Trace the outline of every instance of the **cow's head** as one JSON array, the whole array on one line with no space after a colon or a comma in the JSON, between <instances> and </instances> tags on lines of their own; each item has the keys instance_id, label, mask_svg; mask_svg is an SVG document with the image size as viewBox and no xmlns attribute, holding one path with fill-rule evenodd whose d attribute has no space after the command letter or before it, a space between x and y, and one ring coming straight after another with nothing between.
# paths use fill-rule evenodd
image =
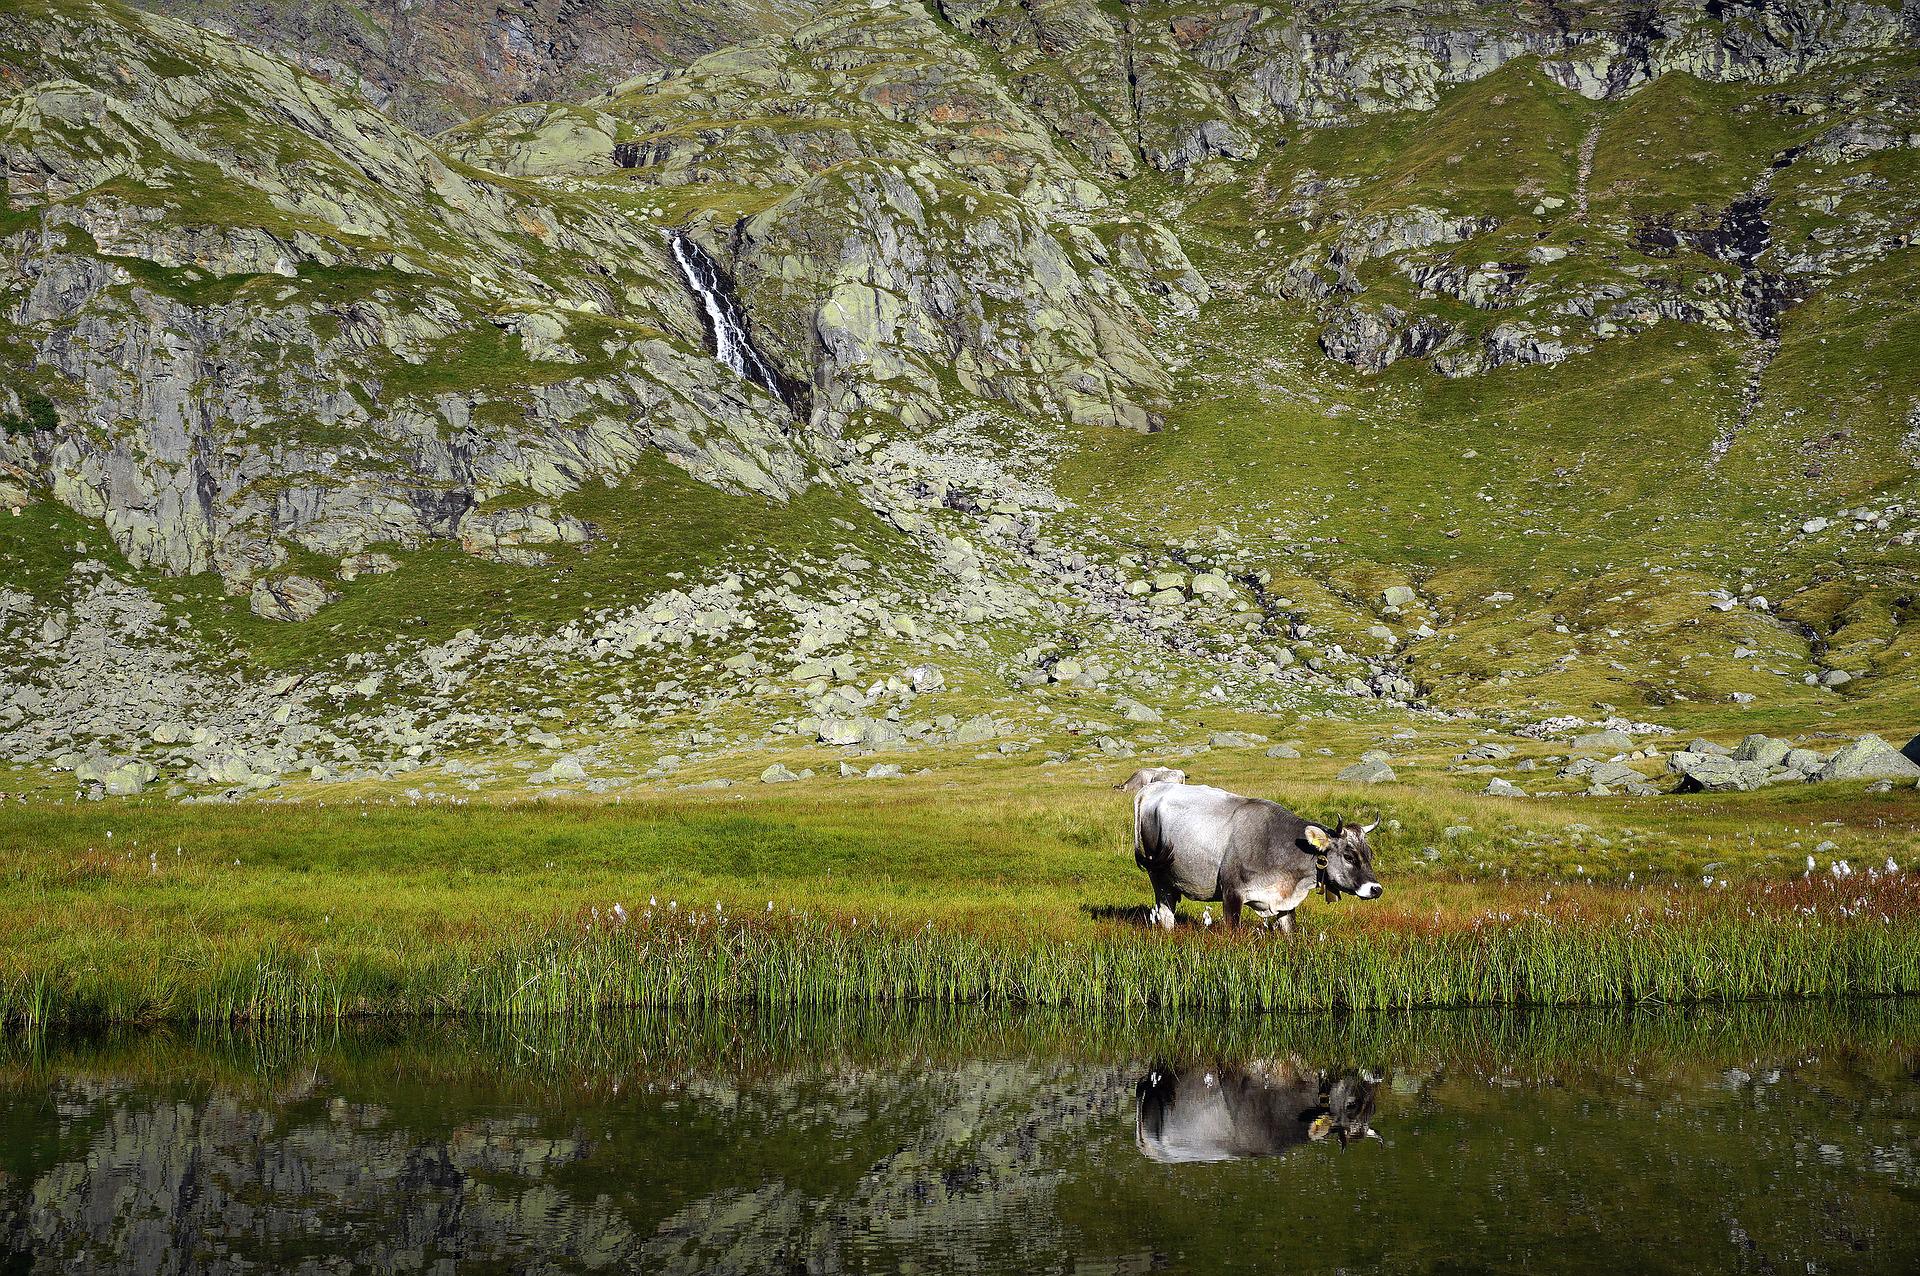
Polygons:
<instances>
[{"instance_id":1,"label":"cow's head","mask_svg":"<svg viewBox=\"0 0 1920 1276\"><path fill-rule=\"evenodd\" d=\"M1161 783L1185 783L1186 773L1178 768L1162 767L1149 767L1138 770L1125 781L1115 786L1118 790L1126 792L1136 792L1152 784Z\"/></svg>"},{"instance_id":2,"label":"cow's head","mask_svg":"<svg viewBox=\"0 0 1920 1276\"><path fill-rule=\"evenodd\" d=\"M1381 1077L1377 1072L1345 1072L1337 1077L1322 1076L1319 1105L1302 1114L1309 1138L1315 1142L1335 1137L1343 1148L1352 1140L1370 1138L1384 1142L1381 1135L1372 1127L1376 1093Z\"/></svg>"},{"instance_id":3,"label":"cow's head","mask_svg":"<svg viewBox=\"0 0 1920 1276\"><path fill-rule=\"evenodd\" d=\"M1322 877L1338 893L1352 894L1364 899L1378 898L1385 890L1373 872L1373 856L1366 838L1378 822L1349 826L1342 819L1333 831L1312 823L1306 827L1305 838L1315 855L1317 864L1323 869Z\"/></svg>"}]
</instances>

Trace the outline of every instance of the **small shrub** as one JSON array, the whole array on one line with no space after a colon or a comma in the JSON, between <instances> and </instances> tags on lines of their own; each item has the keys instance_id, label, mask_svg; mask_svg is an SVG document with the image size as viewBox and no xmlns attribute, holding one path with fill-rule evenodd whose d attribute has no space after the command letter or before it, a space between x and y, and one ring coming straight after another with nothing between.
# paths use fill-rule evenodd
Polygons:
<instances>
[{"instance_id":1,"label":"small shrub","mask_svg":"<svg viewBox=\"0 0 1920 1276\"><path fill-rule=\"evenodd\" d=\"M0 416L0 429L9 435L26 435L37 432L54 430L58 425L58 416L54 404L43 394L30 391L23 396L24 415L6 414Z\"/></svg>"}]
</instances>

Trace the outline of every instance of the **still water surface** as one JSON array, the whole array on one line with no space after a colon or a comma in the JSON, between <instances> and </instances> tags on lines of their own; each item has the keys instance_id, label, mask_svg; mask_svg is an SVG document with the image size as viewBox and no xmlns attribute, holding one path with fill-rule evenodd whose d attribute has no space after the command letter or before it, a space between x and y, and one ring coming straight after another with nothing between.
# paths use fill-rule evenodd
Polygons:
<instances>
[{"instance_id":1,"label":"still water surface","mask_svg":"<svg viewBox=\"0 0 1920 1276\"><path fill-rule=\"evenodd\" d=\"M578 1027L422 1026L209 1036L150 1034L0 1045L0 1272L1019 1272L1920 1272L1920 1010L1901 1002L1836 1009L1773 1007L1605 1015L1490 1015L1216 1022L913 1014L677 1020Z\"/></svg>"}]
</instances>

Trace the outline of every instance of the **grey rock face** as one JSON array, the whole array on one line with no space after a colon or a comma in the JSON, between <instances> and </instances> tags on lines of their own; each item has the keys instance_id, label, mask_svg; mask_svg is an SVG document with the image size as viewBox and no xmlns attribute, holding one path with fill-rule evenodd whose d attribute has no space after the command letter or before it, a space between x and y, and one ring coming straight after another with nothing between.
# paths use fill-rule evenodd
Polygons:
<instances>
[{"instance_id":1,"label":"grey rock face","mask_svg":"<svg viewBox=\"0 0 1920 1276\"><path fill-rule=\"evenodd\" d=\"M250 606L253 613L265 619L291 622L310 619L338 596L320 582L304 576L290 575L280 578L255 580L250 598Z\"/></svg>"},{"instance_id":2,"label":"grey rock face","mask_svg":"<svg viewBox=\"0 0 1920 1276\"><path fill-rule=\"evenodd\" d=\"M1770 768L1782 765L1793 748L1790 742L1771 738L1760 734L1746 736L1732 751L1730 756L1737 761L1755 762Z\"/></svg>"},{"instance_id":3,"label":"grey rock face","mask_svg":"<svg viewBox=\"0 0 1920 1276\"><path fill-rule=\"evenodd\" d=\"M1416 686L1410 679L1399 673L1388 671L1376 675L1367 681L1367 689L1373 695L1382 699L1404 701L1413 701L1418 693Z\"/></svg>"},{"instance_id":4,"label":"grey rock face","mask_svg":"<svg viewBox=\"0 0 1920 1276\"><path fill-rule=\"evenodd\" d=\"M1723 792L1746 791L1761 787L1768 779L1768 769L1759 763L1738 761L1728 758L1679 752L1669 756L1669 768L1681 777L1677 792Z\"/></svg>"},{"instance_id":5,"label":"grey rock face","mask_svg":"<svg viewBox=\"0 0 1920 1276\"><path fill-rule=\"evenodd\" d=\"M1454 333L1445 322L1425 316L1412 316L1394 305L1384 305L1376 310L1352 304L1334 313L1320 336L1320 347L1328 356L1367 372L1380 372L1401 359L1425 357L1443 349Z\"/></svg>"},{"instance_id":6,"label":"grey rock face","mask_svg":"<svg viewBox=\"0 0 1920 1276\"><path fill-rule=\"evenodd\" d=\"M960 724L955 730L952 738L955 744L970 744L985 743L995 739L999 732L999 725L990 715L979 715Z\"/></svg>"},{"instance_id":7,"label":"grey rock face","mask_svg":"<svg viewBox=\"0 0 1920 1276\"><path fill-rule=\"evenodd\" d=\"M157 771L152 765L138 760L118 766L99 778L105 791L110 796L128 796L138 793L157 777Z\"/></svg>"},{"instance_id":8,"label":"grey rock face","mask_svg":"<svg viewBox=\"0 0 1920 1276\"><path fill-rule=\"evenodd\" d=\"M660 452L715 486L784 496L807 486L810 460L780 432L785 410L742 387L704 354L698 317L660 238L645 227L554 195L507 189L447 163L432 146L349 96L277 62L156 17L90 21L73 11L38 6L0 16L9 47L59 51L58 71L10 102L4 131L9 203L60 232L0 277L10 347L70 388L61 430L36 434L24 457L7 456L55 499L102 523L132 562L174 573L217 571L236 593L269 576L297 548L336 558L460 534L462 517L496 493L527 487L550 496L628 472L646 452ZM583 369L574 325L591 315L632 319L653 335L624 340L612 367ZM488 363L521 370L498 385L469 371L445 378L451 345L489 342ZM187 208L176 195L130 204L104 185L113 179L203 198ZM370 271L387 282L344 298L317 280ZM306 612L311 590L280 599L268 591L261 614L289 617ZM326 158L327 178L278 159L291 150ZM519 424L502 430L476 422L503 409ZM204 213L228 205L246 210L225 223ZM301 352L297 359L260 359L261 348Z\"/></svg>"},{"instance_id":9,"label":"grey rock face","mask_svg":"<svg viewBox=\"0 0 1920 1276\"><path fill-rule=\"evenodd\" d=\"M1255 733L1234 731L1214 732L1209 739L1210 746L1217 748L1251 748L1266 743L1267 737Z\"/></svg>"},{"instance_id":10,"label":"grey rock face","mask_svg":"<svg viewBox=\"0 0 1920 1276\"><path fill-rule=\"evenodd\" d=\"M1632 767L1622 763L1582 759L1561 770L1560 777L1564 779L1585 779L1591 786L1609 789L1639 785L1644 782L1644 777Z\"/></svg>"},{"instance_id":11,"label":"grey rock face","mask_svg":"<svg viewBox=\"0 0 1920 1276\"><path fill-rule=\"evenodd\" d=\"M1571 742L1571 748L1579 752L1617 752L1633 748L1633 737L1622 731L1604 730L1575 737Z\"/></svg>"},{"instance_id":12,"label":"grey rock face","mask_svg":"<svg viewBox=\"0 0 1920 1276\"><path fill-rule=\"evenodd\" d=\"M1908 779L1920 777L1920 764L1905 756L1876 734L1867 734L1843 747L1834 754L1815 777L1820 780L1863 779Z\"/></svg>"},{"instance_id":13,"label":"grey rock face","mask_svg":"<svg viewBox=\"0 0 1920 1276\"><path fill-rule=\"evenodd\" d=\"M1375 759L1366 759L1342 769L1336 777L1340 781L1350 783L1376 784L1396 781L1397 776L1392 767L1383 761Z\"/></svg>"}]
</instances>

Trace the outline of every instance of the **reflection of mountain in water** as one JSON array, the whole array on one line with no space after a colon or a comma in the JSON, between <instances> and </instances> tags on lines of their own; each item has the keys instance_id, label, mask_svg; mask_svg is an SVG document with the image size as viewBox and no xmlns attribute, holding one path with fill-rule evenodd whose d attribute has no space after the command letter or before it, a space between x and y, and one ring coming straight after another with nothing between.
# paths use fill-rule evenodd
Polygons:
<instances>
[{"instance_id":1,"label":"reflection of mountain in water","mask_svg":"<svg viewBox=\"0 0 1920 1276\"><path fill-rule=\"evenodd\" d=\"M701 1058L611 1047L589 1065L517 1074L472 1041L401 1038L286 1055L253 1074L248 1049L169 1053L151 1043L66 1065L0 1066L0 1270L128 1272L402 1270L760 1272L1125 1270L1616 1269L1686 1272L1831 1269L1837 1243L1859 1270L1920 1270L1920 1234L1908 1225L1920 1186L1920 1096L1910 1032L1896 1024L1870 1042L1812 1030L1773 1045L1696 1012L1649 1037L1587 1042L1556 1027L1500 1058L1449 1048L1381 1051L1392 1068L1372 1075L1320 1052L1141 1051L1158 1063L1066 1033L869 1046L838 1043L742 1059L732 1037ZM1313 1227L1275 1228L1276 1202L1312 1202ZM1393 1145L1360 1144L1377 1118Z\"/></svg>"},{"instance_id":2,"label":"reflection of mountain in water","mask_svg":"<svg viewBox=\"0 0 1920 1276\"><path fill-rule=\"evenodd\" d=\"M442 1101L429 1111L314 1093L256 1105L228 1095L171 1099L143 1089L77 1081L52 1092L58 1124L35 1140L53 1155L0 1187L0 1228L12 1253L33 1253L51 1269L163 1274L263 1263L288 1271L336 1270L344 1241L361 1269L420 1270L441 1262L698 1272L847 1269L850 1249L903 1253L960 1242L987 1252L1016 1253L1053 1214L1048 1144L1082 1141L1093 1124L1113 1125L1127 1094L1119 1072L986 1063L909 1076L857 1072L787 1080L750 1090L691 1083L677 1092L617 1101L598 1112L462 1112ZM21 1097L0 1092L0 1113Z\"/></svg>"}]
</instances>

